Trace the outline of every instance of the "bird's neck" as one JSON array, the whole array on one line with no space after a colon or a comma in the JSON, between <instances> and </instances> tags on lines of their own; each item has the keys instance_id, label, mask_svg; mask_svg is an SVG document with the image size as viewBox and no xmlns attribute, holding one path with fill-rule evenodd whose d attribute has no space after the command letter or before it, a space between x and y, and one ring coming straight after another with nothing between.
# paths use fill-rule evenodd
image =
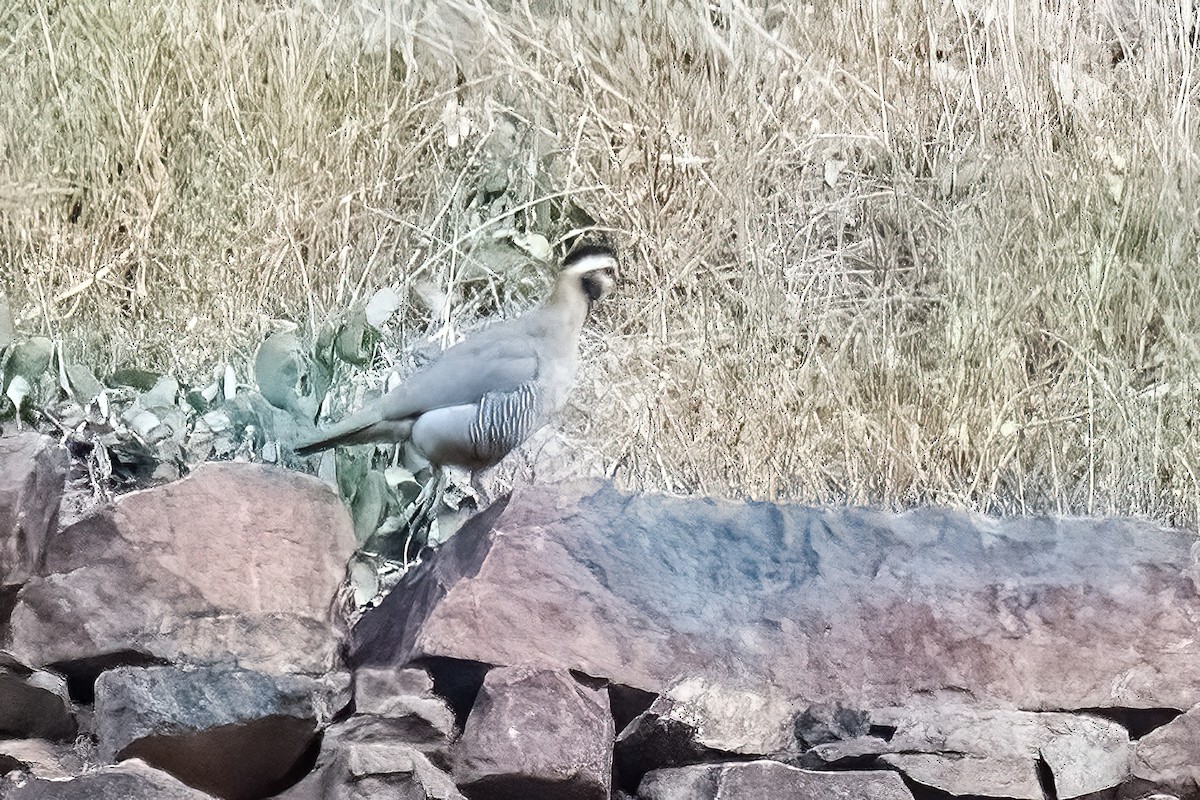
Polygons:
<instances>
[{"instance_id":1,"label":"bird's neck","mask_svg":"<svg viewBox=\"0 0 1200 800\"><path fill-rule=\"evenodd\" d=\"M581 286L578 277L572 276L558 281L545 306L546 310L557 315L576 333L582 328L590 309L590 303Z\"/></svg>"}]
</instances>

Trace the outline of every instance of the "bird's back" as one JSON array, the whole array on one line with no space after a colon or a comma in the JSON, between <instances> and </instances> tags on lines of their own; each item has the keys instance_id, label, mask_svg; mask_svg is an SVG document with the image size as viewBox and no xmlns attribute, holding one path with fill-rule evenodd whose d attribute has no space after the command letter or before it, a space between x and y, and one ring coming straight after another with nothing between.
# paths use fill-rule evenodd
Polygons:
<instances>
[{"instance_id":1,"label":"bird's back","mask_svg":"<svg viewBox=\"0 0 1200 800\"><path fill-rule=\"evenodd\" d=\"M479 402L488 393L516 391L523 385L538 378L541 355L539 342L525 335L525 317L498 322L473 334L463 341L447 349L433 362L417 372L400 387L380 400L382 415L385 419L402 419L422 414L435 409Z\"/></svg>"}]
</instances>

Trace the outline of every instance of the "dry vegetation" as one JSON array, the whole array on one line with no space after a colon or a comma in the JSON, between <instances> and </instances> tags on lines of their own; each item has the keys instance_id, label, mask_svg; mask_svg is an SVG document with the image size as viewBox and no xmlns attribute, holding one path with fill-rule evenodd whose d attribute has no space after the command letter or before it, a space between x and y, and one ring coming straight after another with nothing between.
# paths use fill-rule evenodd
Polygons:
<instances>
[{"instance_id":1,"label":"dry vegetation","mask_svg":"<svg viewBox=\"0 0 1200 800\"><path fill-rule=\"evenodd\" d=\"M625 486L823 502L946 503L995 512L1054 511L1145 515L1193 527L1200 515L1200 232L1196 21L1186 3L1108 0L742 2L510 0L185 2L157 4L125 0L34 0L0 9L0 279L26 333L44 332L97 367L150 366L196 381L227 360L243 375L263 334L292 319L307 336L328 316L390 284L404 297L393 349L532 302L543 280L504 245L514 233L541 233L555 243L594 220L615 232L625 257L621 296L604 307L588 334L588 364L565 424Z\"/></svg>"}]
</instances>

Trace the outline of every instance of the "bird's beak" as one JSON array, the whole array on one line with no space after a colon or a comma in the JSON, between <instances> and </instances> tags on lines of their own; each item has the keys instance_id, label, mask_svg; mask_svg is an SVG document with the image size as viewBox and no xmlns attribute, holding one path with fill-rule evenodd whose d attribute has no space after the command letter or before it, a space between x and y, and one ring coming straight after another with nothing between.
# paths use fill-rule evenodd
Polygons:
<instances>
[{"instance_id":1,"label":"bird's beak","mask_svg":"<svg viewBox=\"0 0 1200 800\"><path fill-rule=\"evenodd\" d=\"M597 278L602 287L602 296L606 296L610 294L615 290L619 280L619 273L615 261L612 266L599 271Z\"/></svg>"}]
</instances>

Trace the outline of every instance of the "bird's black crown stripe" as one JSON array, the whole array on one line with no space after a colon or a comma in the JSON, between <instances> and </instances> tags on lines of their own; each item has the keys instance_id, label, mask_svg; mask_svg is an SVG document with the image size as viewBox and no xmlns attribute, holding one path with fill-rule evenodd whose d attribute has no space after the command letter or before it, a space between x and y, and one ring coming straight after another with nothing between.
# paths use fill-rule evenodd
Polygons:
<instances>
[{"instance_id":1,"label":"bird's black crown stripe","mask_svg":"<svg viewBox=\"0 0 1200 800\"><path fill-rule=\"evenodd\" d=\"M576 248L563 257L562 268L566 268L586 257L597 256L606 256L616 259L616 252L610 247L599 244L585 244Z\"/></svg>"}]
</instances>

